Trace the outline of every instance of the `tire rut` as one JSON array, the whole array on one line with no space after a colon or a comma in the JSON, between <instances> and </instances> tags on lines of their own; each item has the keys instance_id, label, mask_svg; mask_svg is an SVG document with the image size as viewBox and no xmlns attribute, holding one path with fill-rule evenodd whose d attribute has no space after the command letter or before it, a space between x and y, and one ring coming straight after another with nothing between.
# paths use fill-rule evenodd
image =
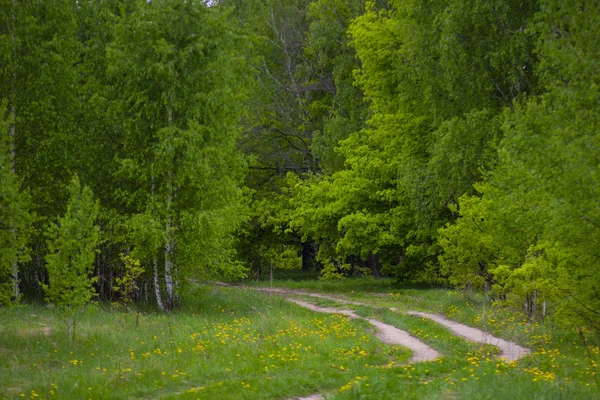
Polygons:
<instances>
[{"instance_id":1,"label":"tire rut","mask_svg":"<svg viewBox=\"0 0 600 400\"><path fill-rule=\"evenodd\" d=\"M269 288L251 288L260 292L282 294L287 300L316 312L342 314L357 319L364 319L378 329L378 337L383 343L405 346L414 352L410 362L432 361L440 357L439 353L405 331L380 321L356 315L353 311L327 307L322 307L300 300L286 297L291 295L305 296L329 300L344 304L373 307L367 304L338 298L334 296L289 289ZM496 337L487 332L449 319L441 315L417 311L407 311L403 314L429 319L447 328L455 334L469 341L492 345L498 347L502 353L497 357L508 361L515 361L531 353L530 349L521 346L516 343ZM324 400L323 396L319 394L315 394L305 397L297 397L288 400ZM236 287L228 284L218 283L223 286ZM391 311L400 312L394 308L390 308Z\"/></svg>"},{"instance_id":2,"label":"tire rut","mask_svg":"<svg viewBox=\"0 0 600 400\"><path fill-rule=\"evenodd\" d=\"M405 314L427 318L441 325L446 327L455 334L468 340L485 344L489 344L497 347L502 351L498 358L503 358L508 361L515 361L531 353L531 350L514 343L494 336L486 332L449 319L440 315L415 311L409 311Z\"/></svg>"},{"instance_id":3,"label":"tire rut","mask_svg":"<svg viewBox=\"0 0 600 400\"><path fill-rule=\"evenodd\" d=\"M350 310L345 310L333 308L320 307L310 303L294 299L287 299L299 305L316 312L338 314L342 314L354 319L364 319L377 328L378 332L377 337L384 343L392 345L400 345L409 348L413 354L409 362L415 362L432 361L436 359L441 355L438 352L416 338L412 336L407 332L385 323L374 319L360 317Z\"/></svg>"},{"instance_id":4,"label":"tire rut","mask_svg":"<svg viewBox=\"0 0 600 400\"><path fill-rule=\"evenodd\" d=\"M468 340L469 341L492 345L498 347L501 352L497 358L502 358L508 361L515 361L531 353L530 349L521 346L516 343L496 337L489 333L484 331L449 319L441 315L417 311L407 311L403 314L427 318L447 328L455 334ZM344 304L348 304L371 307L373 306L364 303L345 300L332 296L314 293L292 290L265 288L260 288L256 290L264 292L271 292L286 295L292 294L324 299L335 301ZM390 311L401 312L394 308L390 308Z\"/></svg>"}]
</instances>

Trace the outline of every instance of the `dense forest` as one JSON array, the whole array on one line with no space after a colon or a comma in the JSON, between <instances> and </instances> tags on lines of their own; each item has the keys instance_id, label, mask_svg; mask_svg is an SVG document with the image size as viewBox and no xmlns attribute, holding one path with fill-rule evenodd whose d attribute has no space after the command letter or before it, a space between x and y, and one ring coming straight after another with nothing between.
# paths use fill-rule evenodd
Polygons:
<instances>
[{"instance_id":1,"label":"dense forest","mask_svg":"<svg viewBox=\"0 0 600 400\"><path fill-rule=\"evenodd\" d=\"M317 270L323 280L367 275L395 277L399 283L433 283L486 292L487 301L524 311L532 319L546 318L600 328L600 3L592 0L412 0L153 0L0 0L0 305L43 297L71 311L95 298L149 303L168 311L185 299L187 286L195 280L258 277L270 268Z\"/></svg>"}]
</instances>

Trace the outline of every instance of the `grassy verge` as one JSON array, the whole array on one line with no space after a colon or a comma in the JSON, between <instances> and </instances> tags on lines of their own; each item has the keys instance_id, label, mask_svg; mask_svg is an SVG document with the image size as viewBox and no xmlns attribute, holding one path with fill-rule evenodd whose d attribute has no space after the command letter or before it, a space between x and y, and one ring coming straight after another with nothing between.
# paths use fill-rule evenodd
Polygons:
<instances>
[{"instance_id":1,"label":"grassy verge","mask_svg":"<svg viewBox=\"0 0 600 400\"><path fill-rule=\"evenodd\" d=\"M136 328L135 316L99 306L93 308L80 318L77 341L70 344L55 310L41 307L25 306L1 311L0 354L0 398L114 399L129 398L169 398L278 399L335 389L362 372L365 364L378 365L406 361L409 352L383 345L372 335L368 324L341 316L316 314L281 299L249 291L221 288L199 288L194 305L169 315L159 314L143 314Z\"/></svg>"}]
</instances>

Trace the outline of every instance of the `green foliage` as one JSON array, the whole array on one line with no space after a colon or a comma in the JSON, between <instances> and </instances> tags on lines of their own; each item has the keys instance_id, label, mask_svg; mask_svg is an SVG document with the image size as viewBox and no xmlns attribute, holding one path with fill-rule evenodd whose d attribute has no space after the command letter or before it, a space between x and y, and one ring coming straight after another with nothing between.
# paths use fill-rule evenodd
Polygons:
<instances>
[{"instance_id":1,"label":"green foliage","mask_svg":"<svg viewBox=\"0 0 600 400\"><path fill-rule=\"evenodd\" d=\"M248 262L256 270L269 265L267 258L255 249L277 249L286 245L313 246L318 239L311 234L316 230L300 228L294 217L298 204L309 200L296 198L296 179L313 180L312 174L330 173L343 168L344 156L335 150L339 142L364 125L367 107L363 101L361 91L353 85L352 71L358 64L354 50L347 45L349 41L346 31L353 18L362 12L363 4L359 1L290 1L222 1L236 6L235 14L256 39L253 55L255 80L249 106L252 111L244 121L245 132L242 136L241 147L251 156L250 169L245 183L252 188L252 220L245 230L243 242L249 244L242 252L250 255ZM314 265L316 260L303 251L303 266Z\"/></svg>"},{"instance_id":2,"label":"green foliage","mask_svg":"<svg viewBox=\"0 0 600 400\"><path fill-rule=\"evenodd\" d=\"M240 183L244 173L244 161L236 149L238 133L237 122L244 111L244 64L239 55L244 39L234 31L224 15L210 9L200 2L174 1L143 3L132 13L123 17L115 27L114 40L108 49L108 75L110 83L119 82L123 90L112 94L114 103L121 108L119 115L123 126L122 146L116 156L119 167L114 173L124 184L116 188L123 210L129 210L125 225L134 243L133 254L148 265L162 261L168 295L167 306L172 307L173 278L183 284L188 276L201 277L218 275L239 276L244 270L235 260L233 233L244 219L245 209L241 201ZM126 184L136 180L137 185Z\"/></svg>"},{"instance_id":3,"label":"green foliage","mask_svg":"<svg viewBox=\"0 0 600 400\"><path fill-rule=\"evenodd\" d=\"M18 262L23 262L29 259L27 244L32 221L29 211L30 203L27 194L21 191L21 183L15 172L11 153L14 149L14 139L9 134L10 125L15 122L9 119L5 120L6 108L4 104L0 104L0 244L0 305L8 305L18 301L18 279L17 268Z\"/></svg>"},{"instance_id":4,"label":"green foliage","mask_svg":"<svg viewBox=\"0 0 600 400\"><path fill-rule=\"evenodd\" d=\"M361 91L354 83L353 71L360 66L354 50L349 44L350 40L347 32L352 20L364 12L364 5L362 1L352 0L318 0L311 3L308 10L309 22L309 30L305 48L305 53L309 63L316 76L312 77L314 83L324 86L323 95L314 97L309 107L311 119L322 120L322 126L314 132L311 147L324 173L329 175L344 168L344 154L336 150L342 140L364 127L368 108Z\"/></svg>"},{"instance_id":5,"label":"green foliage","mask_svg":"<svg viewBox=\"0 0 600 400\"><path fill-rule=\"evenodd\" d=\"M127 313L133 300L132 297L137 289L139 291L136 281L140 275L145 271L141 266L141 262L129 255L122 254L121 259L124 267L122 276L115 279L115 286L114 290L121 296L121 300L125 305L126 311Z\"/></svg>"},{"instance_id":6,"label":"green foliage","mask_svg":"<svg viewBox=\"0 0 600 400\"><path fill-rule=\"evenodd\" d=\"M62 188L69 180L77 165L83 162L78 158L80 146L76 146L78 103L76 88L80 78L76 66L81 49L75 35L76 23L74 16L75 3L68 0L59 0L51 2L2 0L0 4L0 91L0 101L4 110L0 118L8 123L7 131L11 156L11 170L22 192L27 193L29 205L20 209L37 216L24 225L14 220L16 232L20 236L18 225L27 230L28 246L31 262L19 262L12 275L19 280L20 288L25 296L35 293L42 296L38 280L45 275L43 264L45 252L45 240L43 234L46 222L64 211L67 199ZM23 213L15 209L16 214L22 219ZM19 296L16 289L11 297ZM16 250L22 248L22 244L17 244Z\"/></svg>"},{"instance_id":7,"label":"green foliage","mask_svg":"<svg viewBox=\"0 0 600 400\"><path fill-rule=\"evenodd\" d=\"M77 108L76 83L79 79L75 66L81 49L75 35L76 23L74 15L75 4L68 0L60 0L49 3L43 2L24 2L9 0L1 0L0 8L0 98L7 101L7 111L11 116L14 127L15 170L32 197L32 206L38 215L45 217L53 217L63 210L66 200L60 186L70 181L70 168L78 164L77 147L68 148L70 141L75 138Z\"/></svg>"},{"instance_id":8,"label":"green foliage","mask_svg":"<svg viewBox=\"0 0 600 400\"><path fill-rule=\"evenodd\" d=\"M499 266L491 271L497 278L498 282L495 289L507 296L509 301L516 309L525 304L526 311L530 319L543 318L549 313L557 311L567 318L571 317L571 311L568 306L568 298L574 294L573 289L576 285L568 270L568 265L576 261L568 253L559 247L548 243L542 243L529 249L525 261L517 268L512 270L506 266Z\"/></svg>"},{"instance_id":9,"label":"green foliage","mask_svg":"<svg viewBox=\"0 0 600 400\"><path fill-rule=\"evenodd\" d=\"M78 315L94 296L95 291L93 284L98 277L91 277L99 236L99 229L96 224L99 208L98 202L94 200L91 190L87 186L82 187L78 177L74 176L68 188L70 196L65 215L59 218L56 225L52 225L48 231L48 245L49 253L46 257L46 264L48 272L49 284L43 286L47 299L63 310L67 325L67 333L74 338L74 329Z\"/></svg>"},{"instance_id":10,"label":"green foliage","mask_svg":"<svg viewBox=\"0 0 600 400\"><path fill-rule=\"evenodd\" d=\"M364 13L350 22L346 17L362 12L360 6L350 2L335 3L322 1L314 3L311 10L314 17L308 51L319 54L338 74L331 126L350 127L337 118L342 115L354 124L343 137L325 129L345 165L329 169L329 175L308 179L294 195L291 227L320 243L324 259L344 260L351 255L364 259L377 255L387 267L408 280L422 273L436 275L437 230L455 216L446 207L455 203L461 195L475 193L472 186L495 166L503 106L529 89L521 82L531 74L528 70L517 76L510 75L530 56L531 37L511 30L531 18L532 10L525 5L519 13L499 1L497 5L475 5L468 2L456 3L435 2L430 4L391 2L390 6L369 2ZM349 61L355 56L346 50L331 55L325 38L335 37L334 31L344 26L351 37L351 47L361 63ZM351 80L362 92L343 91ZM454 80L465 75L470 85L459 84ZM370 114L354 104L368 104ZM522 86L520 90L503 90L518 84ZM463 41L454 43L456 37L463 37ZM354 71L350 80L347 68ZM363 94L368 103L362 102Z\"/></svg>"},{"instance_id":11,"label":"green foliage","mask_svg":"<svg viewBox=\"0 0 600 400\"><path fill-rule=\"evenodd\" d=\"M275 268L284 269L299 269L302 267L301 263L301 259L298 255L299 252L297 246L284 246L283 249L278 250L274 249L269 249L264 252L266 259L270 259L272 263Z\"/></svg>"},{"instance_id":12,"label":"green foliage","mask_svg":"<svg viewBox=\"0 0 600 400\"><path fill-rule=\"evenodd\" d=\"M479 200L461 199L457 224L442 231L441 244L445 251L442 261L453 275L465 269L465 258L472 265L478 261L486 262L502 284L504 293L528 303L528 311L533 318L539 315L541 303L546 302L548 309L563 315L562 322L599 327L598 319L600 278L595 243L599 234L597 221L600 216L597 205L598 169L598 143L599 121L597 117L599 76L596 66L598 59L598 45L593 33L598 20L597 5L575 3L567 5L559 2L545 1L526 29L537 37L536 52L539 62L535 78L540 82L537 95L517 102L504 113L502 123L503 139L499 142L498 165L489 176ZM577 53L579 57L565 58L565 52ZM458 280L464 283L468 280L464 276Z\"/></svg>"},{"instance_id":13,"label":"green foliage","mask_svg":"<svg viewBox=\"0 0 600 400\"><path fill-rule=\"evenodd\" d=\"M140 260L146 260L151 259L156 253L156 249L159 248L164 241L164 230L162 225L156 217L149 212L145 213L132 215L126 222L127 236L127 241L133 245L132 258Z\"/></svg>"},{"instance_id":14,"label":"green foliage","mask_svg":"<svg viewBox=\"0 0 600 400\"><path fill-rule=\"evenodd\" d=\"M350 275L352 269L351 265L342 262L338 260L331 261L331 260L321 256L321 263L323 264L323 268L319 277L320 280L328 281L332 281L339 280L343 279Z\"/></svg>"},{"instance_id":15,"label":"green foliage","mask_svg":"<svg viewBox=\"0 0 600 400\"><path fill-rule=\"evenodd\" d=\"M441 2L392 2L392 9L381 9L371 2L365 14L355 20L350 28L354 46L363 64L355 79L370 102L372 113L369 129L342 148L349 153L347 163L353 173L359 175L374 167L380 172L368 176L377 183L370 193L388 194L383 198L396 200L381 209L382 219L394 226L395 251L404 258L399 270L423 268L422 263L435 265L437 230L454 217L446 206L456 203L460 196L473 193L473 184L484 177L495 164L497 143L500 137L500 116L505 103L520 95L524 88L512 92L502 88L516 86L512 73L522 66L529 55L531 38L509 27L525 23L532 15L532 9L525 5L518 11L506 2L480 4L466 1L449 3ZM526 71L517 76L525 81L530 71ZM352 156L359 156L360 163L353 164Z\"/></svg>"},{"instance_id":16,"label":"green foliage","mask_svg":"<svg viewBox=\"0 0 600 400\"><path fill-rule=\"evenodd\" d=\"M42 231L68 208L64 185L76 173L100 199L101 254L95 267L100 294L112 296L114 278L124 279L119 254L126 253L140 261L138 281L151 280L158 296L165 285L170 309L190 278L241 277L249 267L258 274L273 262L279 267L317 267L327 279L363 274L369 268L375 276L388 273L403 281L447 279L456 286L482 289L515 308L526 302L531 318L538 318L541 308L567 322L600 327L600 256L596 249L600 238L598 197L600 154L598 4L586 1L442 0L248 0L192 1L96 0L40 2L0 1L0 99L2 103L0 139L0 304L19 296L19 284L28 295L39 290L46 255L56 265L61 234L52 227L53 245L47 250Z\"/></svg>"},{"instance_id":17,"label":"green foliage","mask_svg":"<svg viewBox=\"0 0 600 400\"><path fill-rule=\"evenodd\" d=\"M464 197L460 199L461 216L457 224L449 224L440 230L439 243L443 250L440 260L442 272L450 277L450 282L457 286L470 285L479 288L483 288L487 277L488 284L493 282L490 271L494 266L489 264L494 259L494 255L501 250L488 229L492 217L486 209L487 203L478 197Z\"/></svg>"}]
</instances>

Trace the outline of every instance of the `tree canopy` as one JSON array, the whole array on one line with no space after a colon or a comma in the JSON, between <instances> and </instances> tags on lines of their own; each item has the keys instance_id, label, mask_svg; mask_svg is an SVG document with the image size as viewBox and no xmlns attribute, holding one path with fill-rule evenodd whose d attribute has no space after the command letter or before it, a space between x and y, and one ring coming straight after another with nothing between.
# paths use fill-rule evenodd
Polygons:
<instances>
[{"instance_id":1,"label":"tree canopy","mask_svg":"<svg viewBox=\"0 0 600 400\"><path fill-rule=\"evenodd\" d=\"M324 280L367 274L393 276L401 283L429 281L485 291L488 300L521 308L533 319L549 314L600 327L600 257L595 249L600 232L599 183L599 7L597 2L545 0L528 1L272 0L129 0L52 2L0 0L0 215L0 304L11 304L23 297L52 293L52 275L69 265L58 261L57 241L72 219L75 177L98 211L93 221L98 231L89 286L104 300L116 297L114 281L127 282L128 296L171 310L184 295L189 281L197 278L258 276L268 267L316 269ZM51 240L44 233L57 228Z\"/></svg>"}]
</instances>

